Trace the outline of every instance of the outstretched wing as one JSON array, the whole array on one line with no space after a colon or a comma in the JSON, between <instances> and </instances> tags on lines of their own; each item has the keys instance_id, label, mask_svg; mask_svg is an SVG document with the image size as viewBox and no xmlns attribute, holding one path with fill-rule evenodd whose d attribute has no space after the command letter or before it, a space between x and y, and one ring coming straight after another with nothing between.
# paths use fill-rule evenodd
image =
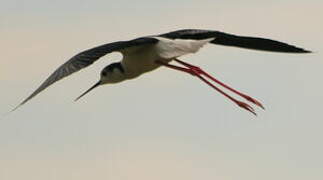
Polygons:
<instances>
[{"instance_id":1,"label":"outstretched wing","mask_svg":"<svg viewBox=\"0 0 323 180\"><path fill-rule=\"evenodd\" d=\"M204 30L192 29L188 29L184 30L181 30L167 33L158 35L158 36L173 39L191 39L198 40L212 38L216 38L210 43L216 44L251 49L256 50L260 50L276 52L295 53L310 53L310 51L305 50L301 48L281 42L273 40L263 38L253 37L239 36L221 32L219 31Z\"/></svg>"},{"instance_id":2,"label":"outstretched wing","mask_svg":"<svg viewBox=\"0 0 323 180\"><path fill-rule=\"evenodd\" d=\"M128 41L120 41L107 44L103 45L90 49L84 51L74 56L61 66L57 69L42 83L38 89L37 89L28 97L13 110L24 104L46 88L54 83L59 80L90 65L103 56L109 53L123 50L127 48L149 44L154 44L158 42L158 40L153 38L146 37L140 38Z\"/></svg>"}]
</instances>

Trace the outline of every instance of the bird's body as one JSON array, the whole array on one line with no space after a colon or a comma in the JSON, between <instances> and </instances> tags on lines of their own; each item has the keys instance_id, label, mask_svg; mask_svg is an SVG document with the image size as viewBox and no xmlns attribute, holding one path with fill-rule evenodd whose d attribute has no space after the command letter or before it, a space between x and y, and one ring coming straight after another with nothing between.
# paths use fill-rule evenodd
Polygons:
<instances>
[{"instance_id":1,"label":"bird's body","mask_svg":"<svg viewBox=\"0 0 323 180\"><path fill-rule=\"evenodd\" d=\"M100 58L108 53L118 51L124 56L120 62L110 64L103 69L101 73L99 82L87 91L77 98L78 99L99 85L117 83L130 79L136 78L142 74L152 71L160 67L166 67L194 75L231 100L241 107L255 114L253 108L247 104L237 100L226 93L209 82L206 78L239 95L258 106L263 107L258 101L230 87L219 81L201 69L193 65L183 62L177 58L190 53L196 53L200 48L209 43L230 46L259 50L278 52L295 53L308 53L309 51L277 41L261 38L238 36L216 31L189 29L187 30L181 30L159 35L147 36L128 41L120 41L107 44L84 51L76 55L57 69L42 85L19 105L17 107L24 104L43 90L55 82L90 65ZM176 66L169 63L173 60L183 66Z\"/></svg>"},{"instance_id":2,"label":"bird's body","mask_svg":"<svg viewBox=\"0 0 323 180\"><path fill-rule=\"evenodd\" d=\"M123 58L121 62L120 62L124 69L124 73L125 73L127 79L131 79L135 78L144 73L154 70L159 67L161 66L159 65L154 62L158 59L168 63L168 62L172 60L168 59L162 59L158 54L156 50L155 45L145 45L144 47L140 48L136 48L136 50L128 51L121 51Z\"/></svg>"},{"instance_id":3,"label":"bird's body","mask_svg":"<svg viewBox=\"0 0 323 180\"><path fill-rule=\"evenodd\" d=\"M107 82L108 83L115 83L120 82L124 80L132 79L137 77L144 73L152 71L162 66L161 64L156 63L156 60L167 64L176 58L183 55L190 53L194 53L198 51L202 46L213 40L213 38L204 40L170 40L165 38L157 37L150 37L158 40L157 44L149 45L144 45L144 47L136 47L132 49L128 49L124 51L119 51L122 53L123 57L120 63L122 68L116 68L114 73L111 73ZM175 52L174 49L178 49Z\"/></svg>"}]
</instances>

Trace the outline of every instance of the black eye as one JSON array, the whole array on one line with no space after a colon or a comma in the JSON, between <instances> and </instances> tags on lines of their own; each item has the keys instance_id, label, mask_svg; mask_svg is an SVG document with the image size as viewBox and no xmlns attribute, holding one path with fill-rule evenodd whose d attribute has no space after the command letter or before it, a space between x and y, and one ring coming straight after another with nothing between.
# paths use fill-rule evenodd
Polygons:
<instances>
[{"instance_id":1,"label":"black eye","mask_svg":"<svg viewBox=\"0 0 323 180\"><path fill-rule=\"evenodd\" d=\"M102 76L106 76L107 74L104 70L102 73Z\"/></svg>"}]
</instances>

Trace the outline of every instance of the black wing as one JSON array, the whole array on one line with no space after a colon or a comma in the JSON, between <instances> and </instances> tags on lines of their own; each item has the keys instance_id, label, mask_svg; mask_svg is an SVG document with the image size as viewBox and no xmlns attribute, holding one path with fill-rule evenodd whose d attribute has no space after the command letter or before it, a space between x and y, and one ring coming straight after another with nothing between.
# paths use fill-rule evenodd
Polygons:
<instances>
[{"instance_id":1,"label":"black wing","mask_svg":"<svg viewBox=\"0 0 323 180\"><path fill-rule=\"evenodd\" d=\"M146 37L140 38L128 41L120 41L107 44L96 47L82 52L74 56L65 63L58 68L42 83L38 89L37 89L28 97L13 110L24 104L46 88L54 83L59 80L90 65L103 56L109 53L123 50L127 48L144 45L157 43L158 41L157 39Z\"/></svg>"},{"instance_id":2,"label":"black wing","mask_svg":"<svg viewBox=\"0 0 323 180\"><path fill-rule=\"evenodd\" d=\"M172 39L195 39L197 40L210 38L214 37L215 38L211 43L215 44L251 49L256 50L260 50L276 52L295 53L310 53L310 51L305 50L301 48L281 42L273 40L263 38L253 37L239 36L226 33L218 31L205 30L191 29L187 29L185 30L181 30L163 34L160 34L159 36Z\"/></svg>"}]
</instances>

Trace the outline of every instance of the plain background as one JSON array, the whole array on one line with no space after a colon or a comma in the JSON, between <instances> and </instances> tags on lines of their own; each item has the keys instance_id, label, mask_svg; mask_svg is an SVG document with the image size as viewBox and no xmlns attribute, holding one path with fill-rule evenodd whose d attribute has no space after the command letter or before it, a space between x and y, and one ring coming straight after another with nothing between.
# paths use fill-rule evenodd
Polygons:
<instances>
[{"instance_id":1,"label":"plain background","mask_svg":"<svg viewBox=\"0 0 323 180\"><path fill-rule=\"evenodd\" d=\"M1 90L0 115L10 111L40 85L45 78L69 58L80 51L102 44L119 40L127 40L140 36L162 33L184 28L212 29L242 35L265 37L283 41L311 50L316 53L303 55L272 53L209 45L196 54L183 57L185 61L198 65L223 81L263 102L267 111L257 108L258 118L241 109L218 93L205 85L196 78L164 68L120 84L103 86L95 90L75 104L74 99L98 80L101 69L108 64L120 60L122 55L115 53L107 55L92 66L53 85L16 111L0 120L0 180L76 180L99 179L127 180L131 179L150 180L194 180L199 179L238 180L270 180L274 179L295 180L311 179L318 180L323 178L322 108L323 96L322 74L323 4L322 0L287 0L257 1L253 0L235 1L230 0L186 1L182 0L172 1L119 1L33 0L2 0L0 8L0 47L1 51L0 72Z\"/></svg>"}]
</instances>

